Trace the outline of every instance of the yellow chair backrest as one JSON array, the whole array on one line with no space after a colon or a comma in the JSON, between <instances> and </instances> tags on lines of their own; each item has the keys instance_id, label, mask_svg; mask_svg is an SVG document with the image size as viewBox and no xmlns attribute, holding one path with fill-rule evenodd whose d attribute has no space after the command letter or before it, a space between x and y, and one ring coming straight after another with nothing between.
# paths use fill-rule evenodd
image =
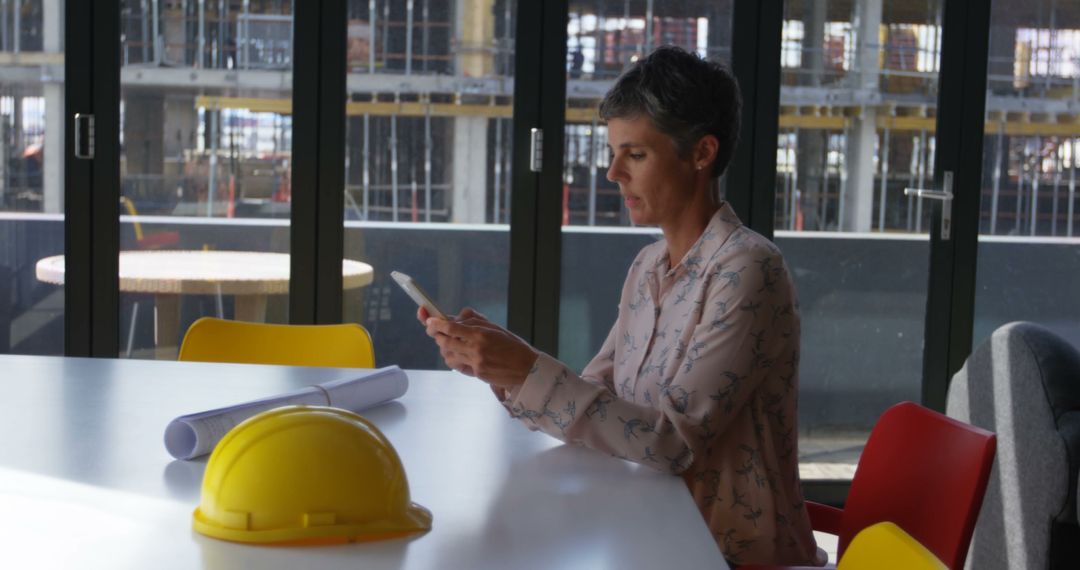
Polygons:
<instances>
[{"instance_id":1,"label":"yellow chair backrest","mask_svg":"<svg viewBox=\"0 0 1080 570\"><path fill-rule=\"evenodd\" d=\"M144 234L141 225L138 221L138 213L134 204L130 199L124 196L120 196L120 202L125 208L129 216L131 216L136 240L141 242L144 238Z\"/></svg>"},{"instance_id":2,"label":"yellow chair backrest","mask_svg":"<svg viewBox=\"0 0 1080 570\"><path fill-rule=\"evenodd\" d=\"M919 542L894 523L888 522L880 522L862 530L854 537L837 565L837 570L947 570L947 566Z\"/></svg>"},{"instance_id":3,"label":"yellow chair backrest","mask_svg":"<svg viewBox=\"0 0 1080 570\"><path fill-rule=\"evenodd\" d=\"M308 366L374 368L373 345L368 331L358 324L312 325L287 325L243 322L204 317L194 322L187 331L179 352L179 361L222 362Z\"/></svg>"}]
</instances>

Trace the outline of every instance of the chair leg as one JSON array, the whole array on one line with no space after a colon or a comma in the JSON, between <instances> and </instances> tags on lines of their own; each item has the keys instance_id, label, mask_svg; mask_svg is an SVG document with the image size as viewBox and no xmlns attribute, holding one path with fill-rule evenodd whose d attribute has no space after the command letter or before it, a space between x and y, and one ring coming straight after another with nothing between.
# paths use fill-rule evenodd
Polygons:
<instances>
[{"instance_id":1,"label":"chair leg","mask_svg":"<svg viewBox=\"0 0 1080 570\"><path fill-rule=\"evenodd\" d=\"M137 318L139 306L139 302L135 301L133 304L131 319L130 319L128 335L126 345L126 358L131 358L133 347L133 343Z\"/></svg>"}]
</instances>

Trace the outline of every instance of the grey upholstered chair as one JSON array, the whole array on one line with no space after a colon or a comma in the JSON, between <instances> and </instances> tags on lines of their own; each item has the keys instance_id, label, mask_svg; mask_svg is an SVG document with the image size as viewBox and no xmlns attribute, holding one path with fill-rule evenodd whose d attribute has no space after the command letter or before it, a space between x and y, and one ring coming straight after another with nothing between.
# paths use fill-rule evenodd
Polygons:
<instances>
[{"instance_id":1,"label":"grey upholstered chair","mask_svg":"<svg viewBox=\"0 0 1080 570\"><path fill-rule=\"evenodd\" d=\"M946 412L952 417L995 432L998 438L997 455L967 560L967 569L1080 569L1080 529L1077 517L1078 472L1080 468L1080 351L1047 329L1031 323L1019 322L1002 326L976 349L950 383Z\"/></svg>"}]
</instances>

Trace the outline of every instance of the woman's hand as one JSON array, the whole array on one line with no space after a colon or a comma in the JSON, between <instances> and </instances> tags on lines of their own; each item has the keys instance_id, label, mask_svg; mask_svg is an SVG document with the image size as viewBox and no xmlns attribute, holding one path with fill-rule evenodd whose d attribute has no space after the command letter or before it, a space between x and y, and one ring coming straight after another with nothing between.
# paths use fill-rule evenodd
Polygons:
<instances>
[{"instance_id":1,"label":"woman's hand","mask_svg":"<svg viewBox=\"0 0 1080 570\"><path fill-rule=\"evenodd\" d=\"M427 334L436 340L444 360L449 367L497 386L515 386L523 383L539 354L533 347L509 331L491 322L484 316L469 308L464 309L460 314L447 320L430 317L421 307L416 316L425 324Z\"/></svg>"}]
</instances>

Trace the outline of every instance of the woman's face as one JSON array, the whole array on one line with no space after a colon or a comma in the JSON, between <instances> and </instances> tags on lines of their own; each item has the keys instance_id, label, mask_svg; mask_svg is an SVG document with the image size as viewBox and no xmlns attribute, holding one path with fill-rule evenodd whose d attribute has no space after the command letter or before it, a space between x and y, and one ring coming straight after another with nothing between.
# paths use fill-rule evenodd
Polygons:
<instances>
[{"instance_id":1,"label":"woman's face","mask_svg":"<svg viewBox=\"0 0 1080 570\"><path fill-rule=\"evenodd\" d=\"M690 206L695 192L694 179L695 168L692 158L682 159L677 155L675 145L671 138L656 129L646 115L630 119L613 118L608 121L608 144L611 160L607 175L608 180L617 183L632 221L639 225L658 225L662 228L674 227Z\"/></svg>"}]
</instances>

